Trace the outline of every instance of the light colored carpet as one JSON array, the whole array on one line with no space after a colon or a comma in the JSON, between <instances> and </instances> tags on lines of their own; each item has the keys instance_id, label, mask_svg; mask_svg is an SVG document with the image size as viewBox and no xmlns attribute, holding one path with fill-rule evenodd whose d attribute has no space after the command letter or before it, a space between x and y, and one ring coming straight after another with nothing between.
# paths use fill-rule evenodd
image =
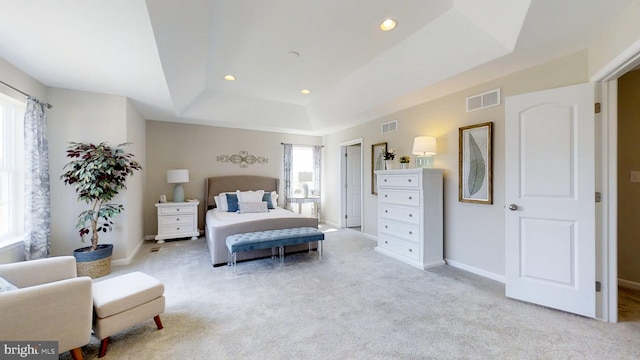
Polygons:
<instances>
[{"instance_id":1,"label":"light colored carpet","mask_svg":"<svg viewBox=\"0 0 640 360\"><path fill-rule=\"evenodd\" d=\"M422 271L374 252L375 242L354 231L327 229L325 244L325 257L319 262L315 252L287 256L283 268L276 261L268 259L239 263L237 275L227 267L214 268L210 265L204 239L168 242L160 245L148 241L131 265L115 268L111 277L139 269L165 282L167 303L166 311L161 317L165 328L158 331L151 319L113 337L104 359L455 359L640 359L640 322L610 324L508 299L501 284L448 266ZM87 359L96 358L100 342L92 337L92 342L83 349ZM60 358L69 359L66 352Z\"/></svg>"}]
</instances>

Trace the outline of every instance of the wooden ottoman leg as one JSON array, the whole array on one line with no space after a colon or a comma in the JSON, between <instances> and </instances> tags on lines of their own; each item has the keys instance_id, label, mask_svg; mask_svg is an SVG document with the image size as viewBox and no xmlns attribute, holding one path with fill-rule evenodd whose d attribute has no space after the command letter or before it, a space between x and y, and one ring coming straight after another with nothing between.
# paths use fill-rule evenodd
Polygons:
<instances>
[{"instance_id":1,"label":"wooden ottoman leg","mask_svg":"<svg viewBox=\"0 0 640 360\"><path fill-rule=\"evenodd\" d=\"M154 319L155 323L158 329L158 330L163 329L163 325L162 323L159 315L158 315L154 317Z\"/></svg>"},{"instance_id":2,"label":"wooden ottoman leg","mask_svg":"<svg viewBox=\"0 0 640 360\"><path fill-rule=\"evenodd\" d=\"M75 348L70 350L70 353L73 360L83 360L83 356L82 349L80 348Z\"/></svg>"},{"instance_id":3,"label":"wooden ottoman leg","mask_svg":"<svg viewBox=\"0 0 640 360\"><path fill-rule=\"evenodd\" d=\"M109 341L109 337L107 337L101 340L101 345L99 355L98 357L100 358L104 356L106 354L107 348Z\"/></svg>"}]
</instances>

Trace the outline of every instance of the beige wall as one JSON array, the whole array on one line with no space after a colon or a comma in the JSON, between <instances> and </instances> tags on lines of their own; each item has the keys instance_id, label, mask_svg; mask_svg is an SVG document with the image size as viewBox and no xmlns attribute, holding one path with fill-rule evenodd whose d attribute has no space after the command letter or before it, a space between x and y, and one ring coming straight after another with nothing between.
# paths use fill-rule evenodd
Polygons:
<instances>
[{"instance_id":1,"label":"beige wall","mask_svg":"<svg viewBox=\"0 0 640 360\"><path fill-rule=\"evenodd\" d=\"M640 206L640 183L630 183L630 171L640 171L640 123L640 70L636 70L621 77L618 82L618 229L618 277L623 280L630 281L640 285Z\"/></svg>"},{"instance_id":2,"label":"beige wall","mask_svg":"<svg viewBox=\"0 0 640 360\"><path fill-rule=\"evenodd\" d=\"M632 55L626 51L636 51L640 50L640 22L637 17L640 13L640 1L634 1L625 12L624 10L607 30L600 34L596 40L589 46L589 75L591 76L599 73L603 68L607 68L610 64L624 60L620 58L620 54Z\"/></svg>"},{"instance_id":3,"label":"beige wall","mask_svg":"<svg viewBox=\"0 0 640 360\"><path fill-rule=\"evenodd\" d=\"M364 164L364 187L363 232L373 235L377 234L376 216L377 210L377 197L370 192L371 144L387 141L389 147L396 149L398 155L410 155L413 139L417 135L430 135L438 137L438 154L435 158L436 167L445 169L445 230L445 257L449 260L498 279L504 275L504 122L504 105L469 113L465 112L465 97L501 87L503 102L506 96L580 83L587 81L587 52L580 52L552 62L507 76L473 88L413 107L379 119L325 137L325 167L324 178L325 194L333 194L323 199L323 214L326 222L339 224L340 207L338 193L339 185L340 143L363 137ZM494 121L494 183L494 205L483 205L458 202L458 128L464 126L488 121ZM399 131L384 135L380 135L380 124L393 119L398 120Z\"/></svg>"},{"instance_id":4,"label":"beige wall","mask_svg":"<svg viewBox=\"0 0 640 360\"><path fill-rule=\"evenodd\" d=\"M199 229L204 229L204 179L211 176L232 175L256 175L278 177L282 177L282 149L281 142L308 145L319 145L323 142L321 137L277 133L165 122L146 120L146 155L144 213L144 230L146 235L151 236L157 234L157 221L155 204L161 195L165 194L170 201L173 196L173 184L166 184L166 170L179 168L188 169L190 182L183 185L185 192L185 198L195 198L200 200L199 215ZM219 162L215 159L219 155L232 155L244 150L252 155L265 157L269 160L267 164L255 164L242 168L237 164Z\"/></svg>"},{"instance_id":5,"label":"beige wall","mask_svg":"<svg viewBox=\"0 0 640 360\"><path fill-rule=\"evenodd\" d=\"M146 157L145 151L146 147L146 121L138 114L130 100L127 99L126 106L126 141L130 143L127 147L127 151L135 155L135 160L141 164L142 170L137 172L127 180L126 188L127 200L126 215L119 219L126 221L125 228L127 232L126 240L120 245L124 247L124 255L129 261L135 254L135 250L142 242L144 238L144 228L143 224L144 214L144 189L145 179Z\"/></svg>"}]
</instances>

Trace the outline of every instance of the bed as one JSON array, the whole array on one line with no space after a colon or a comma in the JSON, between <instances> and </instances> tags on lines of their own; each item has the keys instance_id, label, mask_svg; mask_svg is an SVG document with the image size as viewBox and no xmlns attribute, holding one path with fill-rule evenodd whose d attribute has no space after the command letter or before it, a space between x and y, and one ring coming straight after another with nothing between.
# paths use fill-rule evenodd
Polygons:
<instances>
[{"instance_id":1,"label":"bed","mask_svg":"<svg viewBox=\"0 0 640 360\"><path fill-rule=\"evenodd\" d=\"M270 177L244 175L228 176L210 177L205 179L205 235L212 265L217 266L228 264L228 251L225 242L227 236L240 233L299 227L319 227L317 218L306 217L279 207L266 213L250 213L244 214L222 211L216 208L214 197L225 192L256 190L262 190L266 192L279 191L279 179ZM248 251L237 254L237 261L267 257L272 256L271 249ZM285 249L286 253L308 251L310 245L304 244L289 246ZM310 247L317 248L317 242L313 242Z\"/></svg>"}]
</instances>

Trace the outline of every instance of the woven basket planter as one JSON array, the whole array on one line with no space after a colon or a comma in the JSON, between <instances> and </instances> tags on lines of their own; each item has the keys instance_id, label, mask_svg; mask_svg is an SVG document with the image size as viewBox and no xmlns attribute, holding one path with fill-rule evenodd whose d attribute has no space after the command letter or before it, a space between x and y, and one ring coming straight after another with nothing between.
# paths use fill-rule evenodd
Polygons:
<instances>
[{"instance_id":1,"label":"woven basket planter","mask_svg":"<svg viewBox=\"0 0 640 360\"><path fill-rule=\"evenodd\" d=\"M90 251L91 247L85 247L74 250L73 254L76 259L77 273L78 276L88 276L92 278L98 278L109 274L111 270L111 258L113 250L113 244L105 244L103 245L98 245L97 251Z\"/></svg>"}]
</instances>

